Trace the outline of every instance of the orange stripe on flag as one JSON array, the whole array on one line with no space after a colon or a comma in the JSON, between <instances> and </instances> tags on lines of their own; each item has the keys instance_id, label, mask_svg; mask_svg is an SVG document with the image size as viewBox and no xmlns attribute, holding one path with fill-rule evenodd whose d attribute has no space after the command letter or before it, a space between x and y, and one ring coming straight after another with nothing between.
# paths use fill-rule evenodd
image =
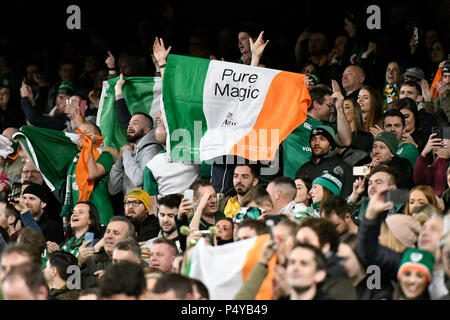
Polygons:
<instances>
[{"instance_id":1,"label":"orange stripe on flag","mask_svg":"<svg viewBox=\"0 0 450 320\"><path fill-rule=\"evenodd\" d=\"M77 129L76 132L83 136L83 145L78 162L76 167L75 174L75 179L77 183L79 190L79 198L77 202L90 200L89 198L94 188L95 181L88 181L89 171L87 163L88 159L90 153L92 148L93 152L94 160L95 161L99 158L100 154L96 148L100 146L103 142L103 138L97 135L97 141L93 148L92 147L92 142L91 137L83 132L79 129Z\"/></svg>"},{"instance_id":2,"label":"orange stripe on flag","mask_svg":"<svg viewBox=\"0 0 450 320\"><path fill-rule=\"evenodd\" d=\"M438 90L436 88L436 84L441 81L442 81L443 77L442 72L442 67L439 67L432 84L433 91L432 95L432 99L434 99L438 94Z\"/></svg>"},{"instance_id":3,"label":"orange stripe on flag","mask_svg":"<svg viewBox=\"0 0 450 320\"><path fill-rule=\"evenodd\" d=\"M253 161L260 160L273 160L279 144L296 128L306 120L308 107L311 103L311 99L304 81L306 75L282 71L274 77L269 87L263 106L251 131L242 138L234 145L229 153L240 156Z\"/></svg>"},{"instance_id":4,"label":"orange stripe on flag","mask_svg":"<svg viewBox=\"0 0 450 320\"><path fill-rule=\"evenodd\" d=\"M243 282L247 279L253 269L261 258L263 246L266 241L270 236L269 234L265 234L258 237L255 242L253 248L248 251L242 270L243 276ZM272 300L272 283L274 276L276 261L276 255L269 261L268 268L268 273L266 277L262 283L260 289L255 297L255 300Z\"/></svg>"}]
</instances>

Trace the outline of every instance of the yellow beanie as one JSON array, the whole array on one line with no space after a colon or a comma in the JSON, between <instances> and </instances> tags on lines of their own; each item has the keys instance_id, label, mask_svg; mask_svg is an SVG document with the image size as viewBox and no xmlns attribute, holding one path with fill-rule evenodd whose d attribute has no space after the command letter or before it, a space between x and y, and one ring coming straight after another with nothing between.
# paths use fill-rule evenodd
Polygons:
<instances>
[{"instance_id":1,"label":"yellow beanie","mask_svg":"<svg viewBox=\"0 0 450 320\"><path fill-rule=\"evenodd\" d=\"M141 189L136 188L131 190L130 191L126 196L124 200L125 202L128 198L132 197L135 198L139 200L143 203L147 210L148 211L150 211L150 203L151 205L150 195L145 191Z\"/></svg>"}]
</instances>

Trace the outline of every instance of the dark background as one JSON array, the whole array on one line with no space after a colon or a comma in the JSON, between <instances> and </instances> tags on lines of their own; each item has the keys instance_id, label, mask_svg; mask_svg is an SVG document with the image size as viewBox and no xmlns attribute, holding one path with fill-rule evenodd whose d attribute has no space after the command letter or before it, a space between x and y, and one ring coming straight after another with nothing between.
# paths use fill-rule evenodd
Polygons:
<instances>
[{"instance_id":1,"label":"dark background","mask_svg":"<svg viewBox=\"0 0 450 320\"><path fill-rule=\"evenodd\" d=\"M346 9L352 9L365 21L368 16L365 9L371 4L377 4L381 7L382 26L381 30L367 31L367 37L380 42L387 37L396 38L392 43L379 45L380 50L393 54L400 50L409 50L408 43L412 34L411 27L417 25L424 28L437 27L447 39L450 28L450 1L445 0L409 1L325 1L315 0L293 1L162 1L158 2L129 0L125 1L28 1L2 1L0 13L0 42L1 50L7 50L11 58L11 67L21 75L27 63L32 61L42 63L45 55L48 66L48 77L51 81L56 75L56 65L66 56L94 53L102 64L106 57L106 50L111 50L115 56L126 51L127 54L147 57L155 36L163 37L167 45L173 45L172 53L186 54L190 36L195 33L204 35L208 47L214 55L219 58L224 55L226 61L237 61L240 55L237 45L237 34L241 25L246 21L254 21L260 24L265 32L265 39L270 39L271 43L264 54L270 58L268 67L279 68L295 71L294 60L294 47L297 38L307 26L327 34L331 49L336 35L344 32L343 16ZM65 11L70 4L77 4L81 9L81 30L67 30L66 21L69 16ZM228 30L229 47L227 52L219 50L218 36L221 29Z\"/></svg>"}]
</instances>

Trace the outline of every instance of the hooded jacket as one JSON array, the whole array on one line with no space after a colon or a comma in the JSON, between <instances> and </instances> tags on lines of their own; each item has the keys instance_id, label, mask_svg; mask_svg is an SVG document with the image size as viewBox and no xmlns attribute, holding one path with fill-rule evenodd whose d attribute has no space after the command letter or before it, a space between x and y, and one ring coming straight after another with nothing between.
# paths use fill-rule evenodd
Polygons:
<instances>
[{"instance_id":1,"label":"hooded jacket","mask_svg":"<svg viewBox=\"0 0 450 320\"><path fill-rule=\"evenodd\" d=\"M135 148L132 152L128 150L122 153L123 159L118 159L110 172L110 177L108 187L110 194L115 195L121 191L126 195L131 189L138 188L142 188L144 176L144 170L147 163L164 148L157 142L154 133L156 129L152 129L149 133L142 137Z\"/></svg>"}]
</instances>

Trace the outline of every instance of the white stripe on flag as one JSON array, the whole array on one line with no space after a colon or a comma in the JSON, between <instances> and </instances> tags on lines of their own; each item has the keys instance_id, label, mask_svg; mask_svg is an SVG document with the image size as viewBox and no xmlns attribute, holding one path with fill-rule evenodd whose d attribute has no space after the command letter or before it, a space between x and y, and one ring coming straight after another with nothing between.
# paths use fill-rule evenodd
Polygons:
<instances>
[{"instance_id":1,"label":"white stripe on flag","mask_svg":"<svg viewBox=\"0 0 450 320\"><path fill-rule=\"evenodd\" d=\"M103 81L102 90L100 98L99 105L97 113L96 125L99 126L100 126L101 120L102 110L104 102L106 96L106 92L109 87L109 85L108 81Z\"/></svg>"}]
</instances>

